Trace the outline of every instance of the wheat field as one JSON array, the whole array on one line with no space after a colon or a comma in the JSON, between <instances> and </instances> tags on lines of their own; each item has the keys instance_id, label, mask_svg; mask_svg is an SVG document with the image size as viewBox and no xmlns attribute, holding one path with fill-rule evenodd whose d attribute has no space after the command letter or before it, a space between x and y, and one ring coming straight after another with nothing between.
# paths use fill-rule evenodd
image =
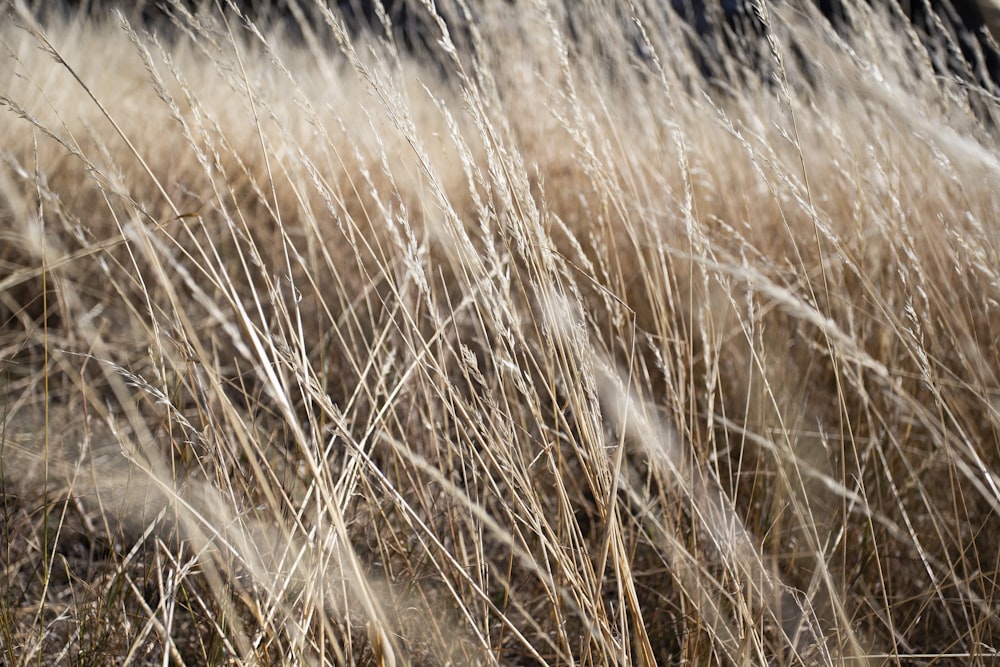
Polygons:
<instances>
[{"instance_id":1,"label":"wheat field","mask_svg":"<svg viewBox=\"0 0 1000 667\"><path fill-rule=\"evenodd\" d=\"M174 28L144 26L126 14L64 19L9 2L0 18L0 462L2 472L0 664L35 665L994 665L1000 643L1000 166L997 95L979 62L956 68L948 35L920 35L895 12L849 3L852 29L837 31L806 5L759 3L760 36L702 40L651 2L563 2L486 3L460 35L454 19L435 21L434 57L403 49L389 31L352 32L330 11L319 22L265 26L216 8L190 15L178 3Z\"/></svg>"}]
</instances>

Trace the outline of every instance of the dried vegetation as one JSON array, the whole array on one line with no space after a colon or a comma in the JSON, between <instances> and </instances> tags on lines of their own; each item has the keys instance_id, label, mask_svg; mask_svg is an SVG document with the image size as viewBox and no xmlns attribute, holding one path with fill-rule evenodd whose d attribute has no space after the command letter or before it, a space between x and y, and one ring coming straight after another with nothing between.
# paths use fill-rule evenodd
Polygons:
<instances>
[{"instance_id":1,"label":"dried vegetation","mask_svg":"<svg viewBox=\"0 0 1000 667\"><path fill-rule=\"evenodd\" d=\"M586 31L570 39L558 4L489 4L462 47L440 40L443 67L401 53L392 42L349 35L335 21L299 39L221 21L219 13L184 17L172 37L116 21L39 22L12 7L0 25L0 456L2 467L0 661L11 665L542 664L993 664L1000 639L1000 404L997 117L995 91L941 68L899 19L853 5L855 32L839 35L802 9L768 6L769 32L751 66L717 51L726 79L705 79L680 22L656 18L649 3L581 3Z\"/></svg>"}]
</instances>

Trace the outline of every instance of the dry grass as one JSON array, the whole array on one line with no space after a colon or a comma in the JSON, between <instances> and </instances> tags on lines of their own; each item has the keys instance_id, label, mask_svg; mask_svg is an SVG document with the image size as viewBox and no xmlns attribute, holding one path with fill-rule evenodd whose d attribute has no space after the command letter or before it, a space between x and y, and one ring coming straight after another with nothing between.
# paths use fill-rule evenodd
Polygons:
<instances>
[{"instance_id":1,"label":"dry grass","mask_svg":"<svg viewBox=\"0 0 1000 667\"><path fill-rule=\"evenodd\" d=\"M889 18L856 6L855 34L839 38L814 17L769 6L770 41L757 44L768 81L719 56L730 83L705 82L676 22L660 20L637 1L614 15L584 4L586 31L571 42L549 3L491 4L473 36L479 49L440 47L449 77L384 43L352 39L333 25L300 42L203 17L184 22L191 36L164 40L112 21L39 24L11 8L0 26L0 464L3 478L0 661L11 665L296 664L993 664L1000 637L1000 355L996 101L991 93L936 71L916 37Z\"/></svg>"}]
</instances>

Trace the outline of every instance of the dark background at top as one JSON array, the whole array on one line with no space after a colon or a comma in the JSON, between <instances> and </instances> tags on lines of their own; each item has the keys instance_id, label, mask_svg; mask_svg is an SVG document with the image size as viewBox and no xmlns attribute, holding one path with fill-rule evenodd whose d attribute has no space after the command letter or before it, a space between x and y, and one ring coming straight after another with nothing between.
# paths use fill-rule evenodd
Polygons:
<instances>
[{"instance_id":1,"label":"dark background at top","mask_svg":"<svg viewBox=\"0 0 1000 667\"><path fill-rule=\"evenodd\" d=\"M994 90L1000 78L1000 59L987 32L977 0L865 0L874 4L896 3L899 9L925 37L925 42L940 73L960 76ZM661 0L662 10L676 12L694 28L693 33L704 42L693 49L703 54L702 69L706 76L715 76L712 49L745 50L748 39L761 39L765 31L752 5L753 0ZM130 19L150 29L169 33L174 23L171 16L176 11L168 0L25 0L41 19L57 14L68 16L108 16L112 8L120 9ZM392 24L397 42L413 53L434 58L440 29L419 0L381 0ZM233 4L259 25L284 29L294 35L302 30L290 6L298 6L307 24L323 33L326 26L313 0L241 0ZM341 15L350 32L382 34L383 29L376 12L376 0L328 0L327 5ZM461 47L469 35L455 0L433 0L448 23L453 40ZM766 0L772 4L779 2L813 2L836 29L846 29L849 23L843 0ZM564 3L567 33L576 40L586 20L577 0L556 0ZM180 0L191 12L201 7L226 10L226 0ZM485 3L504 3L516 6L519 0L467 0L473 11ZM939 32L942 25L949 31L946 35ZM642 49L637 45L636 52L641 58Z\"/></svg>"}]
</instances>

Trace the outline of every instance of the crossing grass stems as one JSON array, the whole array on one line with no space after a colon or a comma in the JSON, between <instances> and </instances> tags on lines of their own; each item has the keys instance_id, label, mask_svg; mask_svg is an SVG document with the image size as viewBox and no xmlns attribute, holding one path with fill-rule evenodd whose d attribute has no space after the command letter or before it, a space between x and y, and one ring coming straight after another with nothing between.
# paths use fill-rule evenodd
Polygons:
<instances>
[{"instance_id":1,"label":"crossing grass stems","mask_svg":"<svg viewBox=\"0 0 1000 667\"><path fill-rule=\"evenodd\" d=\"M851 5L853 32L838 34L804 9L767 4L757 59L715 49L724 77L704 78L686 26L637 3L581 3L587 33L569 39L561 3L489 3L461 45L440 21L435 62L402 52L391 38L351 34L334 14L291 34L242 22L236 14L178 12L174 32L149 31L123 17L42 23L18 2L0 23L0 346L3 590L0 596L0 656L10 665L541 664L993 664L998 640L1000 309L997 215L1000 182L994 92L937 69L913 29L865 3Z\"/></svg>"}]
</instances>

